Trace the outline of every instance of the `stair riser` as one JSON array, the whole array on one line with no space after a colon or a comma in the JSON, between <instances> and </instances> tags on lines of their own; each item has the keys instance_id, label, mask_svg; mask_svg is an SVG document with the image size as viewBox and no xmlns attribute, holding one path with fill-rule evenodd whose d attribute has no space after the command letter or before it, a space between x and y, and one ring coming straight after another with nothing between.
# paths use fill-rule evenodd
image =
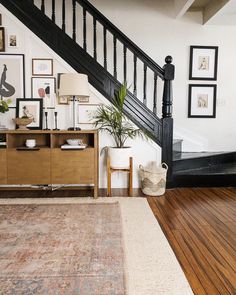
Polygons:
<instances>
[{"instance_id":1,"label":"stair riser","mask_svg":"<svg viewBox=\"0 0 236 295\"><path fill-rule=\"evenodd\" d=\"M235 187L236 183L236 174L230 174L232 175L226 175L187 175L175 176L172 183L169 186L169 188L178 187L232 187L230 186Z\"/></svg>"},{"instance_id":2,"label":"stair riser","mask_svg":"<svg viewBox=\"0 0 236 295\"><path fill-rule=\"evenodd\" d=\"M236 160L236 153L226 153L228 154L224 154L206 157L178 160L173 162L173 171L176 172L186 170L195 169L213 166L213 165L217 165L225 163L235 162Z\"/></svg>"}]
</instances>

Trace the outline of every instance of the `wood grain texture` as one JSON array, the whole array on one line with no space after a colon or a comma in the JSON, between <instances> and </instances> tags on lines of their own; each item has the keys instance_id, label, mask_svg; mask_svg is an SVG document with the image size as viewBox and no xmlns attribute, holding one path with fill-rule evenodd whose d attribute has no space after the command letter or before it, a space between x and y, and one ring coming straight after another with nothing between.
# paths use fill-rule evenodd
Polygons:
<instances>
[{"instance_id":1,"label":"wood grain texture","mask_svg":"<svg viewBox=\"0 0 236 295\"><path fill-rule=\"evenodd\" d=\"M75 151L63 151L60 149L52 149L52 164L51 168L52 174L52 184L93 184L95 179L95 167L94 163L95 157L95 152L94 148L88 148L80 151L73 150Z\"/></svg>"},{"instance_id":2,"label":"wood grain texture","mask_svg":"<svg viewBox=\"0 0 236 295\"><path fill-rule=\"evenodd\" d=\"M6 155L6 151L5 149L1 149L0 152L0 184L6 184L7 182L7 164Z\"/></svg>"},{"instance_id":3,"label":"wood grain texture","mask_svg":"<svg viewBox=\"0 0 236 295\"><path fill-rule=\"evenodd\" d=\"M8 180L8 184L50 184L50 149L45 148L38 151L16 151L15 149L11 149L7 150L7 160Z\"/></svg>"},{"instance_id":4,"label":"wood grain texture","mask_svg":"<svg viewBox=\"0 0 236 295\"><path fill-rule=\"evenodd\" d=\"M214 188L190 189L180 189L168 190L164 196L160 197L147 197L148 201L156 218L160 224L181 265L190 284L193 290L196 295L207 294L213 295L218 294L225 295L229 294L236 295L236 189L223 188L218 189Z\"/></svg>"}]
</instances>

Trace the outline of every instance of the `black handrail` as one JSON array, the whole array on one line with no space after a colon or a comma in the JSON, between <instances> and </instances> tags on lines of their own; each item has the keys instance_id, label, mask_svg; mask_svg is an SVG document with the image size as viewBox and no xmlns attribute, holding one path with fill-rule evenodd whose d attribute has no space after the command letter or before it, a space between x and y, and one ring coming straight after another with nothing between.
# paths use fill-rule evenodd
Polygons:
<instances>
[{"instance_id":1,"label":"black handrail","mask_svg":"<svg viewBox=\"0 0 236 295\"><path fill-rule=\"evenodd\" d=\"M85 9L96 19L117 39L126 47L138 58L145 64L153 71L162 79L163 79L164 75L164 70L152 59L142 50L113 24L100 12L90 3L86 0L75 0Z\"/></svg>"}]
</instances>

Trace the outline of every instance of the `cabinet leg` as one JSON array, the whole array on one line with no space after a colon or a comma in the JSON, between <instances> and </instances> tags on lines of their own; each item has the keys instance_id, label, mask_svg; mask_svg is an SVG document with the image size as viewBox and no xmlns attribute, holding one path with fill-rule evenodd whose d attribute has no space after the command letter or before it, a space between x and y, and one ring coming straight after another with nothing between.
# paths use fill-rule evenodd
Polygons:
<instances>
[{"instance_id":1,"label":"cabinet leg","mask_svg":"<svg viewBox=\"0 0 236 295\"><path fill-rule=\"evenodd\" d=\"M129 167L130 165L129 169L130 167L129 171L130 169L129 174L129 196L132 196L133 194L133 158L131 157L130 156L129 163L130 161L129 165L130 163Z\"/></svg>"},{"instance_id":2,"label":"cabinet leg","mask_svg":"<svg viewBox=\"0 0 236 295\"><path fill-rule=\"evenodd\" d=\"M97 184L94 188L94 197L95 199L98 198L98 188Z\"/></svg>"},{"instance_id":3,"label":"cabinet leg","mask_svg":"<svg viewBox=\"0 0 236 295\"><path fill-rule=\"evenodd\" d=\"M111 174L110 163L110 159L108 156L107 161L107 196L110 197L111 197Z\"/></svg>"}]
</instances>

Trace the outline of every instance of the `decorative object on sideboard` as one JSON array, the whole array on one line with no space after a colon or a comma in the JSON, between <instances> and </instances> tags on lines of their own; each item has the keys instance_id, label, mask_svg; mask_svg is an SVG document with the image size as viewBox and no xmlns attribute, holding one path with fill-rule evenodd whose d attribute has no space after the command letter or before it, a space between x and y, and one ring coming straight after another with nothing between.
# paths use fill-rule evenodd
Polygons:
<instances>
[{"instance_id":1,"label":"decorative object on sideboard","mask_svg":"<svg viewBox=\"0 0 236 295\"><path fill-rule=\"evenodd\" d=\"M114 147L105 147L108 152L108 156L110 157L110 167L116 169L127 169L129 166L129 159L131 156L131 146L124 146L128 138L133 139L137 137L147 138L145 134L141 130L136 128L127 118L124 114L124 104L127 93L127 85L125 82L115 94L113 100L113 105L107 106L100 106L97 110L94 115L94 126L97 127L100 131L104 131L111 135L114 141L115 145Z\"/></svg>"},{"instance_id":2,"label":"decorative object on sideboard","mask_svg":"<svg viewBox=\"0 0 236 295\"><path fill-rule=\"evenodd\" d=\"M8 34L7 44L9 48L18 48L18 39L16 34Z\"/></svg>"},{"instance_id":3,"label":"decorative object on sideboard","mask_svg":"<svg viewBox=\"0 0 236 295\"><path fill-rule=\"evenodd\" d=\"M27 139L25 143L26 147L30 148L34 148L36 145L36 139Z\"/></svg>"},{"instance_id":4,"label":"decorative object on sideboard","mask_svg":"<svg viewBox=\"0 0 236 295\"><path fill-rule=\"evenodd\" d=\"M5 52L5 28L1 27L0 30L0 52Z\"/></svg>"},{"instance_id":5,"label":"decorative object on sideboard","mask_svg":"<svg viewBox=\"0 0 236 295\"><path fill-rule=\"evenodd\" d=\"M17 130L21 131L22 130L30 130L30 129L26 127L28 125L32 123L33 121L33 119L31 118L25 117L17 118L19 117L15 118L12 119L14 123L18 126Z\"/></svg>"},{"instance_id":6,"label":"decorative object on sideboard","mask_svg":"<svg viewBox=\"0 0 236 295\"><path fill-rule=\"evenodd\" d=\"M17 99L16 102L16 117L19 118L25 117L24 118L32 119L31 123L29 124L28 128L34 130L42 130L43 110L43 103L42 99L37 99L35 98L31 99L25 98L27 99Z\"/></svg>"},{"instance_id":7,"label":"decorative object on sideboard","mask_svg":"<svg viewBox=\"0 0 236 295\"><path fill-rule=\"evenodd\" d=\"M50 130L48 127L48 112L46 111L44 112L45 118L45 126L44 130Z\"/></svg>"},{"instance_id":8,"label":"decorative object on sideboard","mask_svg":"<svg viewBox=\"0 0 236 295\"><path fill-rule=\"evenodd\" d=\"M35 76L53 76L53 59L45 58L33 58L32 61L32 75Z\"/></svg>"},{"instance_id":9,"label":"decorative object on sideboard","mask_svg":"<svg viewBox=\"0 0 236 295\"><path fill-rule=\"evenodd\" d=\"M22 54L0 54L0 72L1 78L0 93L0 97L4 98L8 98L10 97L12 102L10 106L15 106L16 100L16 98L20 97L24 98L25 96L25 76L24 55Z\"/></svg>"},{"instance_id":10,"label":"decorative object on sideboard","mask_svg":"<svg viewBox=\"0 0 236 295\"><path fill-rule=\"evenodd\" d=\"M76 106L77 100L78 98L82 98L89 97L89 88L88 79L87 75L83 74L73 73L69 73L65 74L60 75L60 82L59 95L62 96L72 96L73 98L73 127L72 127L67 130L80 130L80 128L76 126L76 110L77 110Z\"/></svg>"},{"instance_id":11,"label":"decorative object on sideboard","mask_svg":"<svg viewBox=\"0 0 236 295\"><path fill-rule=\"evenodd\" d=\"M54 112L55 128L52 130L61 130L59 129L58 128L58 112Z\"/></svg>"},{"instance_id":12,"label":"decorative object on sideboard","mask_svg":"<svg viewBox=\"0 0 236 295\"><path fill-rule=\"evenodd\" d=\"M215 118L216 116L216 99L217 85L215 84L189 84L189 88L188 109L188 117L191 118Z\"/></svg>"},{"instance_id":13,"label":"decorative object on sideboard","mask_svg":"<svg viewBox=\"0 0 236 295\"><path fill-rule=\"evenodd\" d=\"M216 46L190 46L190 55L189 76L189 80L217 80L217 76L218 54L218 47Z\"/></svg>"}]
</instances>

